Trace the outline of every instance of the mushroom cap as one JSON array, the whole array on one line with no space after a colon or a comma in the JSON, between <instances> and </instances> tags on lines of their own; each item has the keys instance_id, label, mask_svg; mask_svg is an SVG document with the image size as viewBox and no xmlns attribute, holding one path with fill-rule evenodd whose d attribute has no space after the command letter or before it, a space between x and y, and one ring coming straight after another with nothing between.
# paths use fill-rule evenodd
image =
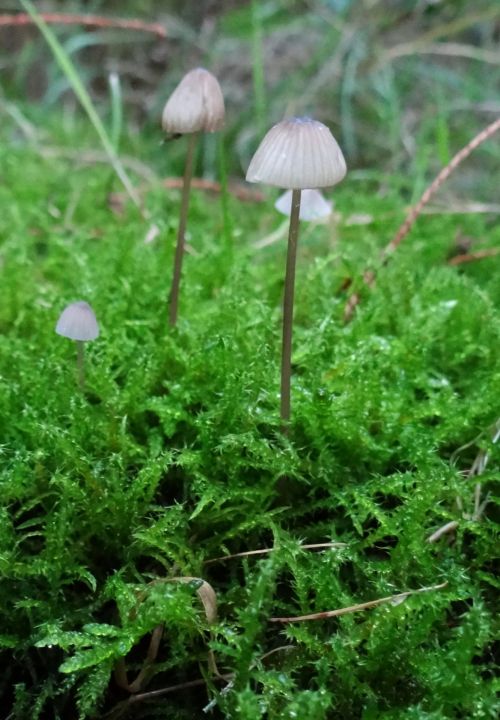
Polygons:
<instances>
[{"instance_id":1,"label":"mushroom cap","mask_svg":"<svg viewBox=\"0 0 500 720\"><path fill-rule=\"evenodd\" d=\"M342 180L346 173L346 165L341 149L327 126L308 117L287 119L272 127L264 137L250 163L246 177L248 182L260 182L286 189L305 189L325 187L334 185Z\"/></svg>"},{"instance_id":2,"label":"mushroom cap","mask_svg":"<svg viewBox=\"0 0 500 720\"><path fill-rule=\"evenodd\" d=\"M326 200L322 193L318 190L314 189L304 189L301 194L301 202L299 214L299 219L306 221L320 220L329 217L332 213L333 205L332 201ZM287 216L291 215L292 194L292 190L288 190L279 197L274 206L277 211Z\"/></svg>"},{"instance_id":3,"label":"mushroom cap","mask_svg":"<svg viewBox=\"0 0 500 720\"><path fill-rule=\"evenodd\" d=\"M63 311L60 316L55 329L56 333L60 335L76 341L87 341L95 339L99 336L99 327L94 312L88 303L84 301L78 301L67 306Z\"/></svg>"},{"instance_id":4,"label":"mushroom cap","mask_svg":"<svg viewBox=\"0 0 500 720\"><path fill-rule=\"evenodd\" d=\"M202 68L196 68L187 73L182 79L169 98L162 113L162 127L165 132L185 134L201 131L212 132L219 130L223 127L225 114L224 99L219 83L213 74Z\"/></svg>"}]
</instances>

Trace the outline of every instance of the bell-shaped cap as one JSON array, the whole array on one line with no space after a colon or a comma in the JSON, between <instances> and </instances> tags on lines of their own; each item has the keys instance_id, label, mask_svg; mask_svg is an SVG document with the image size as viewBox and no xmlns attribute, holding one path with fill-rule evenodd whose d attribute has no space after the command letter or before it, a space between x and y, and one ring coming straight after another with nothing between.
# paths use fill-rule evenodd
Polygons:
<instances>
[{"instance_id":1,"label":"bell-shaped cap","mask_svg":"<svg viewBox=\"0 0 500 720\"><path fill-rule=\"evenodd\" d=\"M186 74L170 96L164 108L162 116L162 127L165 132L180 134L192 133L200 131L207 132L219 131L223 126L225 114L224 99L220 86L214 75L202 68L196 68Z\"/></svg>"},{"instance_id":2,"label":"bell-shaped cap","mask_svg":"<svg viewBox=\"0 0 500 720\"><path fill-rule=\"evenodd\" d=\"M94 312L88 303L84 301L78 301L67 306L60 315L55 331L60 335L76 341L87 341L95 339L99 336L99 327Z\"/></svg>"},{"instance_id":3,"label":"bell-shaped cap","mask_svg":"<svg viewBox=\"0 0 500 720\"><path fill-rule=\"evenodd\" d=\"M265 136L250 163L246 177L248 182L260 182L286 189L305 189L326 187L334 185L342 180L346 173L346 165L341 149L327 126L310 118L289 118L272 127Z\"/></svg>"},{"instance_id":4,"label":"bell-shaped cap","mask_svg":"<svg viewBox=\"0 0 500 720\"><path fill-rule=\"evenodd\" d=\"M301 194L301 201L299 215L300 220L309 221L322 220L332 215L333 205L332 201L328 201L319 190L313 189L304 189ZM284 215L291 216L292 194L292 190L288 190L279 197L274 206L276 210Z\"/></svg>"}]
</instances>

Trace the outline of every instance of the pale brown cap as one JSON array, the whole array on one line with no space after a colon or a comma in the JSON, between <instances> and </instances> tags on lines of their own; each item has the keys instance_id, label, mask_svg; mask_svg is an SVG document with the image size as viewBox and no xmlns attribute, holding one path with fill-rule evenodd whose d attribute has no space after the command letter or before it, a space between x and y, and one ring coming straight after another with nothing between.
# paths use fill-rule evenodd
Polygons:
<instances>
[{"instance_id":1,"label":"pale brown cap","mask_svg":"<svg viewBox=\"0 0 500 720\"><path fill-rule=\"evenodd\" d=\"M206 132L218 131L223 127L225 114L224 99L220 86L214 75L202 68L196 68L186 74L170 96L164 108L162 115L162 127L165 132L184 134L201 131Z\"/></svg>"},{"instance_id":2,"label":"pale brown cap","mask_svg":"<svg viewBox=\"0 0 500 720\"><path fill-rule=\"evenodd\" d=\"M250 163L246 177L248 182L260 182L286 189L306 189L326 187L334 185L342 180L346 173L346 165L341 149L327 126L309 117L286 119L270 129L262 141Z\"/></svg>"},{"instance_id":3,"label":"pale brown cap","mask_svg":"<svg viewBox=\"0 0 500 720\"><path fill-rule=\"evenodd\" d=\"M299 215L299 220L312 221L323 220L332 215L333 207L332 201L327 200L319 190L315 189L306 189L302 191ZM291 216L292 194L292 190L288 190L279 197L274 206L280 213L287 216Z\"/></svg>"},{"instance_id":4,"label":"pale brown cap","mask_svg":"<svg viewBox=\"0 0 500 720\"><path fill-rule=\"evenodd\" d=\"M63 311L60 316L55 329L56 333L60 335L76 341L87 341L95 339L99 336L99 327L94 312L88 303L84 301L78 301L67 306Z\"/></svg>"}]
</instances>

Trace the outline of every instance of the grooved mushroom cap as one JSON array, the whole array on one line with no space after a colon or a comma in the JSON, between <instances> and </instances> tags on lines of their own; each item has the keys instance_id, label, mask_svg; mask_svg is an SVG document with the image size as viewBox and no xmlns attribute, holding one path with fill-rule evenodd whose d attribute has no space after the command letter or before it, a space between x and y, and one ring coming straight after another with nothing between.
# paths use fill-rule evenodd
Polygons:
<instances>
[{"instance_id":1,"label":"grooved mushroom cap","mask_svg":"<svg viewBox=\"0 0 500 720\"><path fill-rule=\"evenodd\" d=\"M250 163L246 177L248 182L260 182L286 189L307 189L331 186L341 181L346 173L346 164L341 150L329 129L323 124L310 118L305 117L287 119L272 127L265 136Z\"/></svg>"},{"instance_id":2,"label":"grooved mushroom cap","mask_svg":"<svg viewBox=\"0 0 500 720\"><path fill-rule=\"evenodd\" d=\"M313 189L306 189L302 191L299 215L299 220L310 221L323 219L328 217L332 214L333 202L327 200L319 190ZM274 206L280 213L287 216L291 216L292 194L292 190L288 190L279 197Z\"/></svg>"},{"instance_id":3,"label":"grooved mushroom cap","mask_svg":"<svg viewBox=\"0 0 500 720\"><path fill-rule=\"evenodd\" d=\"M208 71L202 68L196 68L185 75L173 92L165 105L162 115L162 127L165 132L185 134L199 131L212 132L219 130L223 127L225 112L223 95L217 79Z\"/></svg>"},{"instance_id":4,"label":"grooved mushroom cap","mask_svg":"<svg viewBox=\"0 0 500 720\"><path fill-rule=\"evenodd\" d=\"M94 312L88 303L84 301L78 301L67 306L63 311L60 316L55 329L56 333L60 335L76 341L87 341L95 339L99 336L99 327Z\"/></svg>"}]
</instances>

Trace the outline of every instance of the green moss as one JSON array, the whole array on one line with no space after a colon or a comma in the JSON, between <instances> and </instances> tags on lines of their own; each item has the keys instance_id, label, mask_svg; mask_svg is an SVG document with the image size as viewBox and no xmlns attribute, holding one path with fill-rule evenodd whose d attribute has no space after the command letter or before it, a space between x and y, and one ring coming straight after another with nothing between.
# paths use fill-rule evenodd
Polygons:
<instances>
[{"instance_id":1,"label":"green moss","mask_svg":"<svg viewBox=\"0 0 500 720\"><path fill-rule=\"evenodd\" d=\"M146 202L161 236L146 244L148 227L129 206L118 216L108 209L109 169L96 167L78 169L23 148L1 148L0 223L1 250L0 361L1 492L0 559L1 692L14 717L92 717L124 700L110 675L116 660L127 655L130 680L145 659L147 634L160 622L166 628L147 689L156 689L207 676L209 691L180 692L134 707L138 717L197 717L211 699L220 718L379 718L494 718L498 709L493 686L495 625L494 524L498 517L495 476L500 453L489 432L498 415L500 321L498 311L498 257L455 268L446 264L458 230L454 216L423 216L370 290L362 289L362 301L352 323L343 325L344 280L375 261L405 212L396 192L374 195L372 182L345 183L335 195L339 214L370 213L371 224L301 227L294 342L293 426L289 441L280 435L278 412L281 295L284 269L284 241L257 251L252 244L282 223L269 204L249 206L229 198L230 228L224 226L218 200L196 192L188 225L193 253L185 258L178 329L168 330L166 305L179 194L152 191ZM87 391L77 390L75 348L53 332L61 308L77 298L91 302L101 325L101 337L87 348ZM446 588L345 617L291 625L269 624L269 618L330 610L446 581ZM490 453L481 491L490 498L481 521L474 520L474 481L464 475L481 447ZM209 628L197 593L200 583L152 582L182 576L206 579L218 594L219 622ZM482 247L499 246L500 230L485 217L463 216L461 233L480 238ZM279 548L273 555L206 564L211 558L273 545ZM207 657L211 647L221 673L236 673L230 688L208 675ZM429 545L427 535L451 520L460 521L456 534ZM299 548L299 542L343 541L347 546L313 553Z\"/></svg>"}]
</instances>

